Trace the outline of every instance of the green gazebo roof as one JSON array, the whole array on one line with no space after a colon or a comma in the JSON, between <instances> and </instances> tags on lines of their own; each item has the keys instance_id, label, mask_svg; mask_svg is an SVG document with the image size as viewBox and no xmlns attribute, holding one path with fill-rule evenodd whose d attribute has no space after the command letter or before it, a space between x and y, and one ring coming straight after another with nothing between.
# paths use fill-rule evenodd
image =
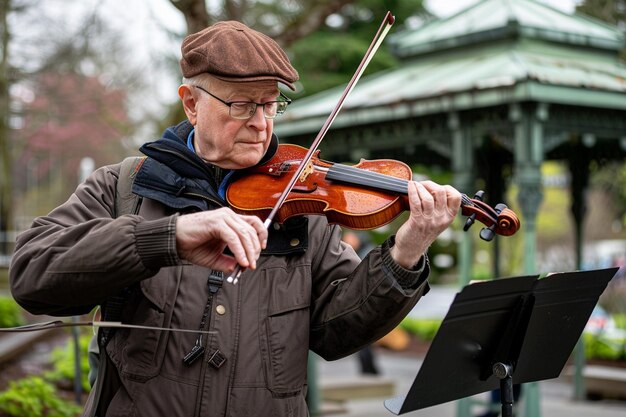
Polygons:
<instances>
[{"instance_id":1,"label":"green gazebo roof","mask_svg":"<svg viewBox=\"0 0 626 417\"><path fill-rule=\"evenodd\" d=\"M453 16L442 20L437 20L416 31L409 31L396 35L392 41L397 55L403 57L431 51L440 51L444 49L485 41L489 42L503 37L520 36L576 45L615 50L620 50L623 46L624 40L621 33L616 28L601 22L579 15L571 15L532 0L485 0Z\"/></svg>"},{"instance_id":2,"label":"green gazebo roof","mask_svg":"<svg viewBox=\"0 0 626 417\"><path fill-rule=\"evenodd\" d=\"M617 52L623 45L624 37L616 28L579 15L569 15L531 0L485 0L449 18L436 21L416 30L407 30L388 39L394 51L402 60L398 67L363 78L349 97L333 126L344 127L412 117L435 113L460 110L525 101L535 101L626 110L626 66L618 61ZM276 125L277 132L283 136L318 131L344 90L342 86L303 99L297 100Z\"/></svg>"}]
</instances>

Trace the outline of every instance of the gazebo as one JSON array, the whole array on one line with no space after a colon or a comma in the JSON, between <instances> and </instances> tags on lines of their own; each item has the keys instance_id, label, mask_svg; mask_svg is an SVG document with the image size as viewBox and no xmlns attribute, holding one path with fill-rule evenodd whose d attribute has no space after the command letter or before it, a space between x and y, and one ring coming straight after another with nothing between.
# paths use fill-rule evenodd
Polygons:
<instances>
[{"instance_id":1,"label":"gazebo","mask_svg":"<svg viewBox=\"0 0 626 417\"><path fill-rule=\"evenodd\" d=\"M524 274L536 273L537 230L536 219L543 196L541 166L547 160L567 161L571 173L572 214L576 230L577 263L581 263L582 226L586 205L584 195L591 162L623 158L626 153L626 66L617 58L625 37L617 28L578 14L570 15L532 0L484 0L450 17L434 21L418 29L400 31L389 36L388 42L401 63L395 68L363 77L344 105L322 145L322 157L329 160L358 162L359 158L394 158L410 164L437 165L452 168L454 184L462 192L473 193L477 179L482 179L491 202L503 202L509 178L518 186L518 202L523 220ZM295 101L274 128L282 141L308 146L341 95L343 86ZM471 269L472 238L465 236L460 245L459 269L462 283L468 283ZM531 399L528 415L539 416L538 402Z\"/></svg>"},{"instance_id":2,"label":"gazebo","mask_svg":"<svg viewBox=\"0 0 626 417\"><path fill-rule=\"evenodd\" d=\"M389 42L402 63L398 67L363 78L351 94L322 145L324 157L330 160L358 162L358 158L394 158L408 163L433 164L452 167L455 185L464 192L472 192L476 179L484 178L491 201L500 201L505 191L503 167L510 164L513 178L520 190L518 198L524 220L525 272L534 273L536 240L535 220L542 198L541 163L550 159L568 160L571 167L573 214L580 231L585 205L582 192L587 180L589 164L593 159L621 159L626 152L626 66L618 60L618 52L624 45L623 35L616 28L580 15L570 15L531 0L485 0L449 18L435 21L419 29L400 32L390 37ZM343 86L296 101L275 126L281 140L308 146L343 92ZM469 271L469 265L462 265L461 271Z\"/></svg>"}]
</instances>

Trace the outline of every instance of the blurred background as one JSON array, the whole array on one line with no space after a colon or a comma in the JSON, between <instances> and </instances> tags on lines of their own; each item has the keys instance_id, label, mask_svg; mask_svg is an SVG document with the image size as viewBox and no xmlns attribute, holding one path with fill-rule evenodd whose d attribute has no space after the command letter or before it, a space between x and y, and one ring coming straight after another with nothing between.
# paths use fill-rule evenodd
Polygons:
<instances>
[{"instance_id":1,"label":"blurred background","mask_svg":"<svg viewBox=\"0 0 626 417\"><path fill-rule=\"evenodd\" d=\"M8 290L7 271L16 235L69 197L78 183L94 169L138 153L138 147L185 117L178 100L180 43L185 35L220 20L239 20L271 36L285 48L301 77L295 92L284 92L295 101L274 128L283 142L309 145L358 65L387 10L391 10L397 21L320 148L324 159L355 164L361 159L393 158L408 163L416 177L452 184L471 197L481 188L489 205L505 202L521 218L522 228L516 235L486 243L478 237L479 224L463 233L463 217L431 247L433 296L440 291L443 307L431 316L410 315L396 334L374 349L423 354L456 291L471 280L484 280L519 275L617 266L621 268L601 298L580 349L579 375L573 395L579 399L588 394L618 396L626 393L586 392L581 368L591 362L618 368L626 367L626 227L626 69L625 64L626 0L457 0L355 0L301 1L185 0L0 0L1 55L0 68L0 326L9 327L37 320L15 305ZM48 392L45 402L76 389L74 351L68 334L56 332L45 343L40 336L0 355L0 416L13 415L3 407L3 392ZM366 245L380 243L402 218L378 230L359 233ZM41 378L10 389L10 382L20 381L29 372ZM13 345L6 334L0 334L0 348ZM90 388L83 380L82 395Z\"/></svg>"}]
</instances>

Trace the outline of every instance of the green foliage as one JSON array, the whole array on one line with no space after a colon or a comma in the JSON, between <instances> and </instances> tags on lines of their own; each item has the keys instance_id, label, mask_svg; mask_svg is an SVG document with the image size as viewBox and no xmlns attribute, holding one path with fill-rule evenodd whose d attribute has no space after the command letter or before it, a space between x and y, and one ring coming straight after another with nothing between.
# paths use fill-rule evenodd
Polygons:
<instances>
[{"instance_id":1,"label":"green foliage","mask_svg":"<svg viewBox=\"0 0 626 417\"><path fill-rule=\"evenodd\" d=\"M363 56L369 45L369 41L358 38L350 34L342 34L320 31L300 40L293 45L292 61L300 73L303 90L302 96L310 95L348 82L356 70ZM392 67L397 61L387 52L382 50L375 55L367 69L367 73L371 73Z\"/></svg>"},{"instance_id":2,"label":"green foliage","mask_svg":"<svg viewBox=\"0 0 626 417\"><path fill-rule=\"evenodd\" d=\"M626 359L625 348L626 341L624 338L610 337L601 332L597 334L586 332L583 335L585 354L586 359L594 359L617 360Z\"/></svg>"},{"instance_id":3,"label":"green foliage","mask_svg":"<svg viewBox=\"0 0 626 417\"><path fill-rule=\"evenodd\" d=\"M80 407L61 398L56 394L54 386L40 377L34 376L23 379L9 382L9 389L0 393L0 410L10 416L21 417L72 417L77 415L82 411Z\"/></svg>"},{"instance_id":4,"label":"green foliage","mask_svg":"<svg viewBox=\"0 0 626 417\"><path fill-rule=\"evenodd\" d=\"M400 327L408 332L417 336L421 339L425 341L429 341L433 340L441 324L442 320L440 319L418 319L409 317L405 317L401 323L400 322Z\"/></svg>"},{"instance_id":5,"label":"green foliage","mask_svg":"<svg viewBox=\"0 0 626 417\"><path fill-rule=\"evenodd\" d=\"M626 330L626 314L614 314L616 315L612 315L612 317L614 321L617 328L620 329Z\"/></svg>"},{"instance_id":6,"label":"green foliage","mask_svg":"<svg viewBox=\"0 0 626 417\"><path fill-rule=\"evenodd\" d=\"M626 25L626 0L584 0L581 4L576 7L576 11L603 21L616 26L624 32L624 29ZM620 56L622 59L626 59L626 46L620 51Z\"/></svg>"},{"instance_id":7,"label":"green foliage","mask_svg":"<svg viewBox=\"0 0 626 417\"><path fill-rule=\"evenodd\" d=\"M299 39L289 46L291 61L298 70L302 87L301 97L311 95L348 82L358 67L387 11L395 13L396 21L392 30L396 31L400 29L404 21L415 16L426 17L430 16L424 9L422 0L358 0L344 6L340 12L333 14L335 23L332 27L324 24L319 29L307 36ZM397 65L397 61L383 43L370 62L365 74L372 74Z\"/></svg>"},{"instance_id":8,"label":"green foliage","mask_svg":"<svg viewBox=\"0 0 626 417\"><path fill-rule=\"evenodd\" d=\"M75 364L74 343L71 341L64 346L55 348L51 354L51 360L53 369L44 376L51 381L70 386L73 384L75 372ZM84 333L79 338L79 347L81 354L80 362L81 374L81 384L84 391L89 392L91 388L88 380L89 366L88 358L87 354L89 342L91 338L91 333Z\"/></svg>"},{"instance_id":9,"label":"green foliage","mask_svg":"<svg viewBox=\"0 0 626 417\"><path fill-rule=\"evenodd\" d=\"M12 298L6 297L0 297L0 327L13 327L25 324L25 321L22 314L22 310L19 306Z\"/></svg>"}]
</instances>

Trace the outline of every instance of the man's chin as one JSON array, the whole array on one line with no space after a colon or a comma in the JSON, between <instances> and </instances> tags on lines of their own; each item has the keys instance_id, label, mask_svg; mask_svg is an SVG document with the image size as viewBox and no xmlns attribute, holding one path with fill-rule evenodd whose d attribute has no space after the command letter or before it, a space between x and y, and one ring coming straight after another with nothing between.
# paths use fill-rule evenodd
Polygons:
<instances>
[{"instance_id":1,"label":"man's chin","mask_svg":"<svg viewBox=\"0 0 626 417\"><path fill-rule=\"evenodd\" d=\"M258 153L253 156L249 155L245 157L235 159L232 163L232 166L228 169L244 169L252 167L259 163L263 155L262 153Z\"/></svg>"}]
</instances>

